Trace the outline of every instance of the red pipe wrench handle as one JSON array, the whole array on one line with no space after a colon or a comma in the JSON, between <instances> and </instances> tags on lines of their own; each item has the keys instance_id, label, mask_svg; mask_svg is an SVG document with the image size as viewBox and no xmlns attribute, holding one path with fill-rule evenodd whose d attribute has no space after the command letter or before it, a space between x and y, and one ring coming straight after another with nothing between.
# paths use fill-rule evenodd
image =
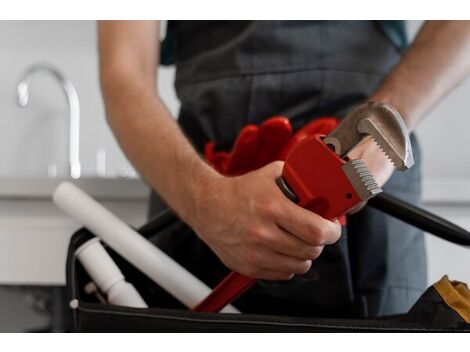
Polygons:
<instances>
[{"instance_id":1,"label":"red pipe wrench handle","mask_svg":"<svg viewBox=\"0 0 470 352\"><path fill-rule=\"evenodd\" d=\"M241 275L235 272L232 272L224 278L205 299L192 309L192 311L201 312L218 312L228 304L236 299L254 285L256 281L256 279Z\"/></svg>"},{"instance_id":2,"label":"red pipe wrench handle","mask_svg":"<svg viewBox=\"0 0 470 352\"><path fill-rule=\"evenodd\" d=\"M283 175L276 181L285 195L300 206L318 214L329 220L334 220L345 214L363 201L352 184L344 168L347 162L334 153L321 139L325 136L317 134L309 137L298 143L287 156L283 169ZM232 272L199 304L192 311L217 312L242 294L254 284L257 280ZM363 170L358 168L358 178ZM352 167L354 173L354 163Z\"/></svg>"}]
</instances>

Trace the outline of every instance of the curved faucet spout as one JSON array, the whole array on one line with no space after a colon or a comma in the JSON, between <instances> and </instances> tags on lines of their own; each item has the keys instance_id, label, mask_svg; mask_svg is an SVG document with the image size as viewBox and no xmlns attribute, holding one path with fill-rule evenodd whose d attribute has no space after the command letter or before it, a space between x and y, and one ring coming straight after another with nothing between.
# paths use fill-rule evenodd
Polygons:
<instances>
[{"instance_id":1,"label":"curved faucet spout","mask_svg":"<svg viewBox=\"0 0 470 352\"><path fill-rule=\"evenodd\" d=\"M29 87L33 77L38 73L45 73L49 74L56 79L63 89L67 99L69 107L69 172L71 177L75 179L79 178L81 174L81 166L79 158L79 143L80 115L79 98L76 90L72 82L57 69L46 64L36 64L27 69L22 76L17 87L17 102L20 107L26 107L29 99Z\"/></svg>"}]
</instances>

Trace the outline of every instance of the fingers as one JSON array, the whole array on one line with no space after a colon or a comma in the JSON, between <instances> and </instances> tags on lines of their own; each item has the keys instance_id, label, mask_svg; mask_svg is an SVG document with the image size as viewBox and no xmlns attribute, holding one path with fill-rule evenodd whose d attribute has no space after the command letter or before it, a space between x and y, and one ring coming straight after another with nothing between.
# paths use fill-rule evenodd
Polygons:
<instances>
[{"instance_id":1,"label":"fingers","mask_svg":"<svg viewBox=\"0 0 470 352\"><path fill-rule=\"evenodd\" d=\"M324 246L314 246L297 237L277 226L273 226L270 233L270 237L266 239L266 247L285 255L303 260L314 260L318 258L323 250Z\"/></svg>"},{"instance_id":2,"label":"fingers","mask_svg":"<svg viewBox=\"0 0 470 352\"><path fill-rule=\"evenodd\" d=\"M265 246L256 246L258 247L248 252L244 252L234 261L231 260L223 263L226 265L241 274L249 277L265 279L275 279L271 276L267 277L265 274L270 272L272 274L275 272L281 274L282 278L278 279L289 279L289 276L305 274L310 268L312 264L312 260L308 259L302 259L277 252Z\"/></svg>"},{"instance_id":3,"label":"fingers","mask_svg":"<svg viewBox=\"0 0 470 352\"><path fill-rule=\"evenodd\" d=\"M299 275L307 273L310 269L312 264L312 260L303 260L278 253L273 253L270 255L266 255L265 257L267 261L265 266L262 266L262 269L267 269L289 274Z\"/></svg>"},{"instance_id":4,"label":"fingers","mask_svg":"<svg viewBox=\"0 0 470 352\"><path fill-rule=\"evenodd\" d=\"M254 172L230 179L234 182L231 190L234 199L228 203L238 205L232 209L237 216L222 233L226 236L214 236L215 241L208 241L209 245L227 266L243 275L251 277L272 280L288 280L294 275L300 275L305 273L310 269L313 260L319 257L325 245L334 243L339 239L341 231L340 224L324 219L320 216L298 206L286 198L274 181L282 174L283 162L274 162ZM230 212L224 211L224 219Z\"/></svg>"},{"instance_id":5,"label":"fingers","mask_svg":"<svg viewBox=\"0 0 470 352\"><path fill-rule=\"evenodd\" d=\"M312 245L326 245L335 243L340 238L341 232L341 227L339 223L330 221L325 219L319 215L314 213L299 206L287 199L277 185L273 182L273 190L269 204L265 204L266 208L270 208L268 213L275 218L277 225L298 238ZM264 173L274 181L278 177L282 174L283 162L272 162L262 169Z\"/></svg>"},{"instance_id":6,"label":"fingers","mask_svg":"<svg viewBox=\"0 0 470 352\"><path fill-rule=\"evenodd\" d=\"M288 201L282 202L281 209L276 217L276 222L279 226L295 236L312 245L322 246L332 244L338 241L341 235L341 225L336 221L332 222L308 210L302 208Z\"/></svg>"},{"instance_id":7,"label":"fingers","mask_svg":"<svg viewBox=\"0 0 470 352\"><path fill-rule=\"evenodd\" d=\"M301 275L307 273L310 269L312 264L312 260L302 260L278 253L264 251L259 253L260 259L262 256L262 260L258 260L258 266L255 272L245 273L251 277L263 279L278 280L286 280L291 278L295 275Z\"/></svg>"}]
</instances>

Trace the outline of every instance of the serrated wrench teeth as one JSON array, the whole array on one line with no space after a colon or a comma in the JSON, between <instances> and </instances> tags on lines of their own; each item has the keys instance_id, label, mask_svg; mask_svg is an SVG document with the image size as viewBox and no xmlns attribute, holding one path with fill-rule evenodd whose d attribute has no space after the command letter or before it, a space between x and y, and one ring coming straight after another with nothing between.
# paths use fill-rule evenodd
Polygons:
<instances>
[{"instance_id":1,"label":"serrated wrench teeth","mask_svg":"<svg viewBox=\"0 0 470 352\"><path fill-rule=\"evenodd\" d=\"M370 135L379 146L387 157L391 160L397 170L403 171L411 167L414 163L410 139L405 125L398 111L388 104L379 102L369 102L361 105L345 117L338 127L325 137L324 142L332 147L337 155L343 158L347 156L351 150L361 142L365 136Z\"/></svg>"},{"instance_id":2,"label":"serrated wrench teeth","mask_svg":"<svg viewBox=\"0 0 470 352\"><path fill-rule=\"evenodd\" d=\"M370 173L363 161L359 159L354 160L350 160L343 165L342 168L344 172L353 186L357 193L359 197L362 201L366 201L378 194L382 192L382 190L377 184L374 178Z\"/></svg>"},{"instance_id":3,"label":"serrated wrench teeth","mask_svg":"<svg viewBox=\"0 0 470 352\"><path fill-rule=\"evenodd\" d=\"M397 170L403 171L409 169L414 164L414 160L408 134L402 120L390 119L385 120L376 115L371 115L373 116L361 120L358 125L358 132L366 135L370 135L384 153L391 161ZM397 130L404 130L406 133L396 133ZM403 126L394 126L397 122L403 124Z\"/></svg>"}]
</instances>

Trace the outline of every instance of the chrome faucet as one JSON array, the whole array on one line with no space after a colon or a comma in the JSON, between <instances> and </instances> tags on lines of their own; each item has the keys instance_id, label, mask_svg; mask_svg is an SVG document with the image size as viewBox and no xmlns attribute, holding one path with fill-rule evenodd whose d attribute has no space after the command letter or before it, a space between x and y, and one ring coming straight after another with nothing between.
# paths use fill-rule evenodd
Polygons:
<instances>
[{"instance_id":1,"label":"chrome faucet","mask_svg":"<svg viewBox=\"0 0 470 352\"><path fill-rule=\"evenodd\" d=\"M78 94L72 82L57 69L46 64L36 64L27 69L23 74L17 88L17 102L20 107L26 107L29 99L29 89L33 76L37 73L48 73L58 81L65 93L69 107L69 173L72 178L76 179L80 177L81 173L81 166L79 158L79 140L80 118L80 111Z\"/></svg>"}]
</instances>

